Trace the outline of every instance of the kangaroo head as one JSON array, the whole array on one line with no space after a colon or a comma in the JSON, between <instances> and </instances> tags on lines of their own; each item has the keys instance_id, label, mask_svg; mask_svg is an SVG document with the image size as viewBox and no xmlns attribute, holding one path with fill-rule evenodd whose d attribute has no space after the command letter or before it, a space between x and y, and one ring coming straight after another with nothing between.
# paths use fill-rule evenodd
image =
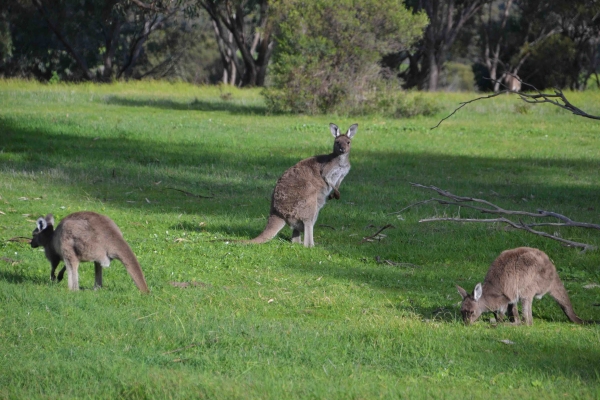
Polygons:
<instances>
[{"instance_id":1,"label":"kangaroo head","mask_svg":"<svg viewBox=\"0 0 600 400\"><path fill-rule=\"evenodd\" d=\"M41 217L36 221L36 229L32 233L33 237L31 241L31 247L36 248L40 246L45 246L50 243L54 232L54 219L52 214L48 214L45 218Z\"/></svg>"},{"instance_id":2,"label":"kangaroo head","mask_svg":"<svg viewBox=\"0 0 600 400\"><path fill-rule=\"evenodd\" d=\"M350 152L351 142L352 137L356 134L358 128L358 124L353 124L348 130L346 134L342 135L337 125L330 123L330 130L334 138L335 138L333 152L336 156L349 153Z\"/></svg>"},{"instance_id":3,"label":"kangaroo head","mask_svg":"<svg viewBox=\"0 0 600 400\"><path fill-rule=\"evenodd\" d=\"M476 321L484 310L486 309L484 300L481 300L482 294L482 287L481 283L478 283L475 288L473 294L469 294L461 287L457 285L456 287L459 293L463 299L461 306L461 312L464 324L468 325Z\"/></svg>"}]
</instances>

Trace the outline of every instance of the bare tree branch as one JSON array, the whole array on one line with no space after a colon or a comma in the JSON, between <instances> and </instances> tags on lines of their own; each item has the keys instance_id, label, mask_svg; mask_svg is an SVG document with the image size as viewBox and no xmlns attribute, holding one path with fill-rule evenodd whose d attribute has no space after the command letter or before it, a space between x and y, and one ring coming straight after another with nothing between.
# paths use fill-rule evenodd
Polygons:
<instances>
[{"instance_id":1,"label":"bare tree branch","mask_svg":"<svg viewBox=\"0 0 600 400\"><path fill-rule=\"evenodd\" d=\"M516 210L506 210L486 200L455 195L445 190L432 186L427 186L416 183L411 183L412 186L420 188L432 190L452 201L444 199L434 198L412 204L402 209L402 211L417 205L432 202L436 202L442 205L454 205L479 211L484 214L511 215L516 215L522 217L544 218L545 217L555 218L561 221L560 223L525 223L519 218L518 222L502 217L489 219L471 218L456 218L438 217L422 219L418 222L433 222L442 221L465 222L504 223L516 229L525 230L528 232L564 243L569 246L580 248L584 251L596 249L596 246L564 239L544 232L532 229L532 227L541 226L572 227L595 229L600 230L600 225L590 223L574 221L568 217L551 211L538 210L538 213ZM469 202L482 204L488 207L482 207L469 204Z\"/></svg>"},{"instance_id":2,"label":"bare tree branch","mask_svg":"<svg viewBox=\"0 0 600 400\"><path fill-rule=\"evenodd\" d=\"M507 93L512 93L516 94L525 102L532 104L537 104L548 103L564 109L575 115L596 120L600 120L600 116L597 116L589 114L572 104L566 97L560 89L554 89L554 94L543 93L532 85L524 82L518 77L518 76L512 75L523 84L532 88L535 93L532 94L506 89L487 96L483 96L467 101L459 103L460 105L450 114L439 121L437 125L431 128L432 129L439 127L442 122L448 119L465 106L476 101L495 97Z\"/></svg>"}]
</instances>

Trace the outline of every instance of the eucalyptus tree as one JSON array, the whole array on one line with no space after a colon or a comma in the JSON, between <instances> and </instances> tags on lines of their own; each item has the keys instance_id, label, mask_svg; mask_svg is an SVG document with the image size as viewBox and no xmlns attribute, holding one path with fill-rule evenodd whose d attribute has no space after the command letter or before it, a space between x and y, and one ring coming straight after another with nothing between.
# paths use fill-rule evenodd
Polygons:
<instances>
[{"instance_id":1,"label":"eucalyptus tree","mask_svg":"<svg viewBox=\"0 0 600 400\"><path fill-rule=\"evenodd\" d=\"M269 0L197 0L196 4L208 14L212 21L224 68L223 79L224 83L246 86L264 86L265 79L274 44L272 35L274 27Z\"/></svg>"},{"instance_id":2,"label":"eucalyptus tree","mask_svg":"<svg viewBox=\"0 0 600 400\"><path fill-rule=\"evenodd\" d=\"M70 58L73 62L61 71L73 79L109 81L116 78L130 77L134 67L143 53L145 44L151 34L162 28L165 21L180 10L169 1L156 0L151 3L145 3L140 0L30 0L36 14L29 14L29 18L34 18L53 39L47 42L48 52L54 52ZM26 12L28 4L22 0L9 0L15 7L19 6Z\"/></svg>"}]
</instances>

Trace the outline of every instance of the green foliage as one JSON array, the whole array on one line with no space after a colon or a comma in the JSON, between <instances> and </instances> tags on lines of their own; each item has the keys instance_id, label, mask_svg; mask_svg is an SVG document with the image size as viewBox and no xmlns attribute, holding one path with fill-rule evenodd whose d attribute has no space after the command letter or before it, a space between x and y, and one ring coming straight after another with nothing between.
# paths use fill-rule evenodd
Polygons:
<instances>
[{"instance_id":1,"label":"green foliage","mask_svg":"<svg viewBox=\"0 0 600 400\"><path fill-rule=\"evenodd\" d=\"M537 88L545 88L549 87L564 88L576 83L569 74L576 62L576 58L578 54L575 43L568 37L561 35L554 35L544 41L532 49L532 55L522 67L522 76L527 76L527 82Z\"/></svg>"},{"instance_id":2,"label":"green foliage","mask_svg":"<svg viewBox=\"0 0 600 400\"><path fill-rule=\"evenodd\" d=\"M471 66L462 63L454 62L447 62L445 65L444 70L440 79L440 86L444 88L444 90L451 91L463 91L470 92L474 90L475 80L475 75Z\"/></svg>"},{"instance_id":3,"label":"green foliage","mask_svg":"<svg viewBox=\"0 0 600 400\"><path fill-rule=\"evenodd\" d=\"M58 71L52 71L51 77L48 82L50 84L56 84L60 82L60 78L57 72Z\"/></svg>"},{"instance_id":4,"label":"green foliage","mask_svg":"<svg viewBox=\"0 0 600 400\"><path fill-rule=\"evenodd\" d=\"M368 93L380 84L381 79L379 62L383 54L410 47L420 36L427 20L424 14L413 15L403 6L401 1L391 0L384 1L322 0L307 2L291 0L280 3L276 12L286 16L280 23L276 49L270 71L272 86L264 91L268 107L273 112L288 112L314 114L334 111L340 108L355 107L363 102Z\"/></svg>"},{"instance_id":5,"label":"green foliage","mask_svg":"<svg viewBox=\"0 0 600 400\"><path fill-rule=\"evenodd\" d=\"M407 182L432 184L462 195L488 199L507 209L554 210L579 221L598 222L597 198L600 187L598 124L548 105L532 107L528 115L512 113L517 96L501 96L466 107L433 131L440 115L404 120L372 115L348 118L325 116L268 116L258 90L227 89L227 97L218 88L152 81L96 85L44 85L23 81L0 81L0 386L0 398L35 399L61 398L258 399L484 398L492 393L499 398L597 398L600 393L600 325L573 326L549 297L533 302L534 326L490 325L488 317L467 328L461 324L455 283L471 290L484 276L489 263L504 249L525 245L541 248L553 258L580 318L600 321L598 306L600 251L581 253L544 238L492 224L418 223L431 215L482 216L457 207L424 204L390 216L410 204L431 198L431 193L412 188ZM106 213L118 224L141 263L152 293L141 296L118 260L104 271L104 289L93 290L93 264L80 265L81 292L70 293L65 282L49 282L49 266L43 252L10 238L30 235L37 216L53 212L58 220L79 209ZM265 245L247 246L226 240L252 238L264 229L273 185L282 172L302 158L331 151L330 121L344 128L359 122L351 156L352 169L341 186L341 200L328 202L320 213L312 250L289 243L289 228ZM476 95L472 93L407 93L435 103L446 112ZM600 115L600 90L586 93L566 92L570 101ZM597 231L538 226L563 236L600 245ZM362 242L387 223L392 224L376 242ZM184 289L170 283L189 283Z\"/></svg>"},{"instance_id":6,"label":"green foliage","mask_svg":"<svg viewBox=\"0 0 600 400\"><path fill-rule=\"evenodd\" d=\"M413 91L407 91L386 87L385 86L380 89L367 94L361 103L352 105L346 108L338 107L337 111L344 115L370 115L372 114L384 116L390 118L409 118L419 116L432 116L441 110L440 106L434 97L426 96L419 92Z\"/></svg>"},{"instance_id":7,"label":"green foliage","mask_svg":"<svg viewBox=\"0 0 600 400\"><path fill-rule=\"evenodd\" d=\"M186 82L198 84L215 83L219 81L221 77L222 66L213 29L204 13L192 19L185 18L182 14L177 14L166 21L163 28L154 35L150 36L146 44L144 52L134 69L133 77L138 78L164 79L172 81L178 80Z\"/></svg>"}]
</instances>

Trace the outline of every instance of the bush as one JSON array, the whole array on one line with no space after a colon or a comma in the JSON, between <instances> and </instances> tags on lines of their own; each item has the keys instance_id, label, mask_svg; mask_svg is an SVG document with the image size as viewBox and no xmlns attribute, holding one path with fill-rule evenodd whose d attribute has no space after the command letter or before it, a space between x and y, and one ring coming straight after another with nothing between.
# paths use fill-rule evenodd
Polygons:
<instances>
[{"instance_id":1,"label":"bush","mask_svg":"<svg viewBox=\"0 0 600 400\"><path fill-rule=\"evenodd\" d=\"M408 48L420 37L428 21L424 14L413 15L399 0L364 0L360 2L349 0L318 0L307 2L296 0L283 0L274 9L282 16L277 37L277 47L274 54L270 72L272 84L263 91L270 112L288 112L312 114L332 112L341 109L353 108L365 102L369 94L384 84L379 62L384 54Z\"/></svg>"},{"instance_id":2,"label":"bush","mask_svg":"<svg viewBox=\"0 0 600 400\"><path fill-rule=\"evenodd\" d=\"M453 92L458 91L473 91L475 88L475 74L471 66L456 62L446 62L440 81L440 85L444 90Z\"/></svg>"}]
</instances>

